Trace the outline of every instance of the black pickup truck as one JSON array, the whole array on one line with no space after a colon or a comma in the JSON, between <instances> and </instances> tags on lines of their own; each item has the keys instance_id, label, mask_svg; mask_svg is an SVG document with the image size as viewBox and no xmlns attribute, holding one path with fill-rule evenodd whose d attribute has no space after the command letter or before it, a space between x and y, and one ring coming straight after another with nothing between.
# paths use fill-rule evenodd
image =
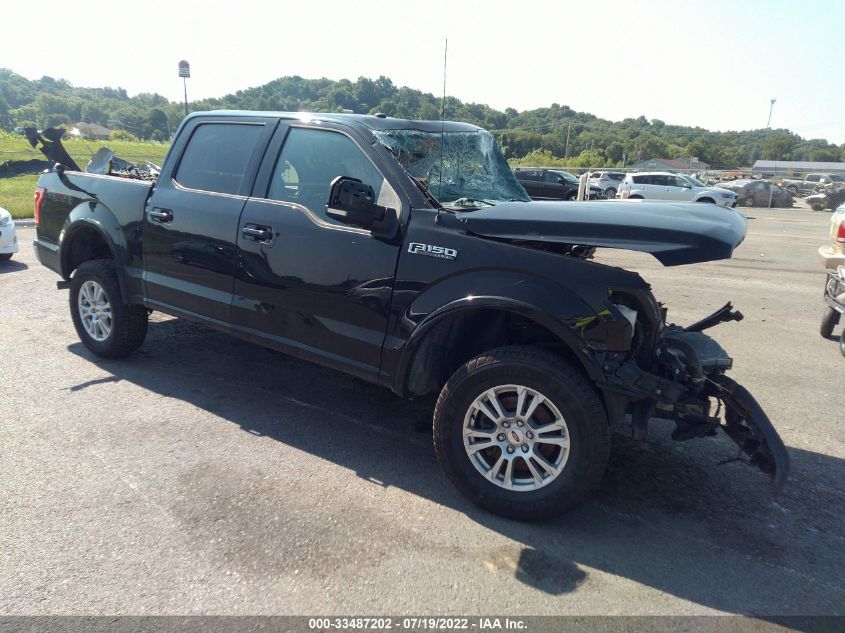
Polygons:
<instances>
[{"instance_id":1,"label":"black pickup truck","mask_svg":"<svg viewBox=\"0 0 845 633\"><path fill-rule=\"evenodd\" d=\"M597 247L649 252L666 266L728 258L745 236L746 218L735 210L713 205L642 201L532 202L509 168L490 133L466 123L402 121L380 115L220 112L194 113L184 120L155 181L80 172L74 165L58 164L40 178L36 192L37 256L61 277L59 288L70 288L70 313L81 341L102 357L128 356L144 342L149 312L156 310L209 325L251 341L353 374L409 398L439 393L433 416L434 446L450 480L470 499L494 513L526 520L558 515L584 498L600 481L608 459L611 426L629 413L635 437L644 438L650 418L674 419L676 440L713 436L721 428L780 491L789 470L788 454L769 420L750 394L726 375L733 361L702 329L741 316L728 306L686 329L667 322L665 309L638 274L594 260Z\"/></svg>"}]
</instances>

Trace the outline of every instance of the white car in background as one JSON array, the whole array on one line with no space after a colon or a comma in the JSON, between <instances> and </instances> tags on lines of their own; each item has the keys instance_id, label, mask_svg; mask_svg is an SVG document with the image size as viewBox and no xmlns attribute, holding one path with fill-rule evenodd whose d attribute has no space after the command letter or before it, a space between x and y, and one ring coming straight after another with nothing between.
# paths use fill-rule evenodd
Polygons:
<instances>
[{"instance_id":1,"label":"white car in background","mask_svg":"<svg viewBox=\"0 0 845 633\"><path fill-rule=\"evenodd\" d=\"M599 171L589 173L589 185L599 187L607 198L614 198L618 192L621 182L625 177L625 172L607 171Z\"/></svg>"},{"instance_id":2,"label":"white car in background","mask_svg":"<svg viewBox=\"0 0 845 633\"><path fill-rule=\"evenodd\" d=\"M9 260L18 249L15 225L11 217L11 213L0 206L0 262Z\"/></svg>"},{"instance_id":3,"label":"white car in background","mask_svg":"<svg viewBox=\"0 0 845 633\"><path fill-rule=\"evenodd\" d=\"M728 207L735 207L737 203L737 198L736 194L726 189L708 186L694 178L683 174L676 174L669 172L642 172L627 174L625 178L620 185L619 191L620 197L631 199L653 199L695 202L712 203Z\"/></svg>"}]
</instances>

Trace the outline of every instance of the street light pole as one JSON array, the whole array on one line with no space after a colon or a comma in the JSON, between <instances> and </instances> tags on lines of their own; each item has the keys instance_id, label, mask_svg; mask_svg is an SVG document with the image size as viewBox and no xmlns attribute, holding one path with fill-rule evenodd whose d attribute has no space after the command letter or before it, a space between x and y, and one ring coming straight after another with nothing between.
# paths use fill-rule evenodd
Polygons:
<instances>
[{"instance_id":1,"label":"street light pole","mask_svg":"<svg viewBox=\"0 0 845 633\"><path fill-rule=\"evenodd\" d=\"M187 118L188 114L188 100L187 96L186 77L183 77L184 99L185 115Z\"/></svg>"},{"instance_id":2,"label":"street light pole","mask_svg":"<svg viewBox=\"0 0 845 633\"><path fill-rule=\"evenodd\" d=\"M768 130L771 126L771 122L773 107L776 101L776 99L771 97L770 102L770 109L767 124L767 128Z\"/></svg>"},{"instance_id":3,"label":"street light pole","mask_svg":"<svg viewBox=\"0 0 845 633\"><path fill-rule=\"evenodd\" d=\"M186 82L187 78L190 78L190 63L186 60L180 60L178 65L179 71L179 75L183 80L184 95L185 115L187 118L188 114L188 109L187 86Z\"/></svg>"}]
</instances>

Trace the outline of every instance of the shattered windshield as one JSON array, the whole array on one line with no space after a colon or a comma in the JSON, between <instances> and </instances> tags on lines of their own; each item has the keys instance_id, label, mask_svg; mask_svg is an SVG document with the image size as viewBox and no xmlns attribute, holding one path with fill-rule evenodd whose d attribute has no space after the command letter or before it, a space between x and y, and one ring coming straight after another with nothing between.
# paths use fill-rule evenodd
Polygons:
<instances>
[{"instance_id":1,"label":"shattered windshield","mask_svg":"<svg viewBox=\"0 0 845 633\"><path fill-rule=\"evenodd\" d=\"M427 132L409 129L372 131L377 140L395 155L401 164L412 177L422 181L441 205L454 209L468 209L488 206L507 201L530 201L529 197L513 173L499 149L492 134L483 130L463 132Z\"/></svg>"}]
</instances>

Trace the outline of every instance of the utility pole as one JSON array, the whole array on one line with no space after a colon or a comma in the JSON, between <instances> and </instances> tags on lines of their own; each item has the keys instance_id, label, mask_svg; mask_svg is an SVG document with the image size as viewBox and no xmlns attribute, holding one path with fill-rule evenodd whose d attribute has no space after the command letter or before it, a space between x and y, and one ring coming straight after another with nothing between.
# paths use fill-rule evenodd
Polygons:
<instances>
[{"instance_id":1,"label":"utility pole","mask_svg":"<svg viewBox=\"0 0 845 633\"><path fill-rule=\"evenodd\" d=\"M771 98L770 101L770 109L767 124L767 129L770 129L771 125L771 122L773 107L776 102L776 98Z\"/></svg>"},{"instance_id":2,"label":"utility pole","mask_svg":"<svg viewBox=\"0 0 845 633\"><path fill-rule=\"evenodd\" d=\"M571 122L569 122L567 132L565 151L565 159L569 158L568 157L569 147L570 138L571 126Z\"/></svg>"}]
</instances>

